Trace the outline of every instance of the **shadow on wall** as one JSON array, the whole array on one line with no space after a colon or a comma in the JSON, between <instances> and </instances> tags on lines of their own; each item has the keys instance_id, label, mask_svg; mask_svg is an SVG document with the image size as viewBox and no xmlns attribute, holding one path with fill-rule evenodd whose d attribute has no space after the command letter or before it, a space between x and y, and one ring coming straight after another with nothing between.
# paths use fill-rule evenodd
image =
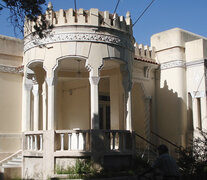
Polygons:
<instances>
[{"instance_id":1,"label":"shadow on wall","mask_svg":"<svg viewBox=\"0 0 207 180\"><path fill-rule=\"evenodd\" d=\"M156 126L154 130L156 132L161 136L169 140L175 144L185 146L188 139L192 137L190 134L192 134L192 127L189 125L192 124L192 110L187 108L187 106L183 99L179 97L178 96L177 92L173 92L172 88L171 91L167 85L167 81L165 80L163 88L159 88L157 92L157 122ZM159 142L157 143L161 143L163 142Z\"/></svg>"}]
</instances>

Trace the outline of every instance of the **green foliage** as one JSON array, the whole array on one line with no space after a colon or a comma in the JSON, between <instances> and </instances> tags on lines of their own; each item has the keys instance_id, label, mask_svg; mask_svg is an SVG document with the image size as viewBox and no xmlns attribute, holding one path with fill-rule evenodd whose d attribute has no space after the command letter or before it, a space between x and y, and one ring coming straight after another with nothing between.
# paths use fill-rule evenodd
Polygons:
<instances>
[{"instance_id":1,"label":"green foliage","mask_svg":"<svg viewBox=\"0 0 207 180\"><path fill-rule=\"evenodd\" d=\"M61 167L57 167L56 172L58 174L68 174L68 175L70 179L73 178L82 178L91 176L95 176L98 172L98 170L94 167L94 163L92 161L88 160L82 160L78 159L77 161L76 159L76 162L74 166L69 166L65 169Z\"/></svg>"},{"instance_id":2,"label":"green foliage","mask_svg":"<svg viewBox=\"0 0 207 180\"><path fill-rule=\"evenodd\" d=\"M180 147L178 151L179 155L178 161L178 165L182 174L188 174L190 175L203 173L207 172L207 133L202 131L200 131L200 137L195 138L192 142L190 146L186 148Z\"/></svg>"},{"instance_id":3,"label":"green foliage","mask_svg":"<svg viewBox=\"0 0 207 180\"><path fill-rule=\"evenodd\" d=\"M10 13L10 15L8 18L13 26L16 34L17 36L17 30L21 32L23 35L24 29L25 16L27 19L33 22L34 22L34 24L33 28L35 29L35 33L33 33L33 35L37 35L41 38L45 37L47 33L48 29L52 29L52 27L47 20L46 21L44 14L43 16L43 11L42 7L45 6L46 6L46 0L1 0L0 3L0 11L4 9L8 9ZM40 17L39 19L38 21L38 17Z\"/></svg>"},{"instance_id":4,"label":"green foliage","mask_svg":"<svg viewBox=\"0 0 207 180\"><path fill-rule=\"evenodd\" d=\"M74 166L70 166L65 169L61 167L57 167L56 169L56 173L59 174L66 174L68 175L68 179L81 179L100 178L116 177L123 176L128 176L135 175L135 173L133 169L122 171L115 170L117 171L111 170L107 170L109 171L102 170L95 168L93 161L89 160L77 160Z\"/></svg>"}]
</instances>

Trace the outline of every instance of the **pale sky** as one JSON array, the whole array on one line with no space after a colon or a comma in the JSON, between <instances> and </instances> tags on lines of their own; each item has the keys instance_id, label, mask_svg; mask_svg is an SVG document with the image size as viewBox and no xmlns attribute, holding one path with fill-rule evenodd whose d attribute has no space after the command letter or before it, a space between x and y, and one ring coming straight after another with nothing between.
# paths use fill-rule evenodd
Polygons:
<instances>
[{"instance_id":1,"label":"pale sky","mask_svg":"<svg viewBox=\"0 0 207 180\"><path fill-rule=\"evenodd\" d=\"M207 37L207 0L155 0L151 7L147 11L143 16L136 24L133 29L135 39L138 43L150 45L150 38L153 34L173 28L178 27L197 34ZM121 15L125 16L127 11L131 11L131 18L134 23L138 17L149 4L153 0L120 0L120 2L116 12L121 16ZM76 0L77 4L77 9L83 8L87 10L91 8L97 8L102 11L108 10L111 13L113 13L116 6L118 0ZM3 35L15 37L14 34L12 25L9 24L7 18L9 13L5 10L1 12L0 19L0 34ZM74 8L74 0L51 0L54 10ZM18 38L22 38L21 34Z\"/></svg>"}]
</instances>

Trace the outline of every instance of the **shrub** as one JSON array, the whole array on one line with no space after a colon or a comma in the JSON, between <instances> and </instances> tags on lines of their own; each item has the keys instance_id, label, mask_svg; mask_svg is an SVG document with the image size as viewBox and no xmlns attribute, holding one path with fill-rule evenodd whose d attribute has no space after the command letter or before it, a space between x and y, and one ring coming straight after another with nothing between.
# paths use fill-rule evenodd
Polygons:
<instances>
[{"instance_id":1,"label":"shrub","mask_svg":"<svg viewBox=\"0 0 207 180\"><path fill-rule=\"evenodd\" d=\"M206 173L207 171L207 133L201 130L200 131L200 137L194 138L194 140L192 141L190 146L185 148L181 147L178 150L179 156L178 161L178 165L182 174L186 174L191 175L195 174Z\"/></svg>"}]
</instances>

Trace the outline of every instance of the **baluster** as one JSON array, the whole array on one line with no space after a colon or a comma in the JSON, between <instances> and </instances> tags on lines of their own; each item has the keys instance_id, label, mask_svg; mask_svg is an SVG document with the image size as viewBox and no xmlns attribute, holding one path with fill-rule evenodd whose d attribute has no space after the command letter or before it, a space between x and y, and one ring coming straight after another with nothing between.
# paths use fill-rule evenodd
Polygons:
<instances>
[{"instance_id":1,"label":"baluster","mask_svg":"<svg viewBox=\"0 0 207 180\"><path fill-rule=\"evenodd\" d=\"M33 137L34 136L30 135L30 150L33 150Z\"/></svg>"},{"instance_id":2,"label":"baluster","mask_svg":"<svg viewBox=\"0 0 207 180\"><path fill-rule=\"evenodd\" d=\"M115 150L115 140L116 132L112 132L112 139L113 137L112 141L113 139L112 144L112 149Z\"/></svg>"},{"instance_id":3,"label":"baluster","mask_svg":"<svg viewBox=\"0 0 207 180\"><path fill-rule=\"evenodd\" d=\"M86 150L86 132L81 133L83 134L83 150Z\"/></svg>"},{"instance_id":4,"label":"baluster","mask_svg":"<svg viewBox=\"0 0 207 180\"><path fill-rule=\"evenodd\" d=\"M68 133L68 150L71 150L71 138L72 134L70 133Z\"/></svg>"},{"instance_id":5,"label":"baluster","mask_svg":"<svg viewBox=\"0 0 207 180\"><path fill-rule=\"evenodd\" d=\"M123 133L121 132L118 133L119 137L119 151L123 151Z\"/></svg>"},{"instance_id":6,"label":"baluster","mask_svg":"<svg viewBox=\"0 0 207 180\"><path fill-rule=\"evenodd\" d=\"M110 132L105 132L105 137L104 138L106 150L109 151L110 149Z\"/></svg>"},{"instance_id":7,"label":"baluster","mask_svg":"<svg viewBox=\"0 0 207 180\"><path fill-rule=\"evenodd\" d=\"M34 135L34 149L36 152L37 148L37 135Z\"/></svg>"},{"instance_id":8,"label":"baluster","mask_svg":"<svg viewBox=\"0 0 207 180\"><path fill-rule=\"evenodd\" d=\"M123 151L127 150L126 149L126 133L123 133Z\"/></svg>"},{"instance_id":9,"label":"baluster","mask_svg":"<svg viewBox=\"0 0 207 180\"><path fill-rule=\"evenodd\" d=\"M64 134L61 133L60 135L61 139L61 151L64 151Z\"/></svg>"},{"instance_id":10,"label":"baluster","mask_svg":"<svg viewBox=\"0 0 207 180\"><path fill-rule=\"evenodd\" d=\"M40 138L40 149L38 150L42 151L43 147L43 135L41 133Z\"/></svg>"},{"instance_id":11,"label":"baluster","mask_svg":"<svg viewBox=\"0 0 207 180\"><path fill-rule=\"evenodd\" d=\"M77 150L79 150L79 132L76 132L77 142Z\"/></svg>"},{"instance_id":12,"label":"baluster","mask_svg":"<svg viewBox=\"0 0 207 180\"><path fill-rule=\"evenodd\" d=\"M29 135L26 136L27 140L27 150L31 149L30 148L30 139Z\"/></svg>"}]
</instances>

